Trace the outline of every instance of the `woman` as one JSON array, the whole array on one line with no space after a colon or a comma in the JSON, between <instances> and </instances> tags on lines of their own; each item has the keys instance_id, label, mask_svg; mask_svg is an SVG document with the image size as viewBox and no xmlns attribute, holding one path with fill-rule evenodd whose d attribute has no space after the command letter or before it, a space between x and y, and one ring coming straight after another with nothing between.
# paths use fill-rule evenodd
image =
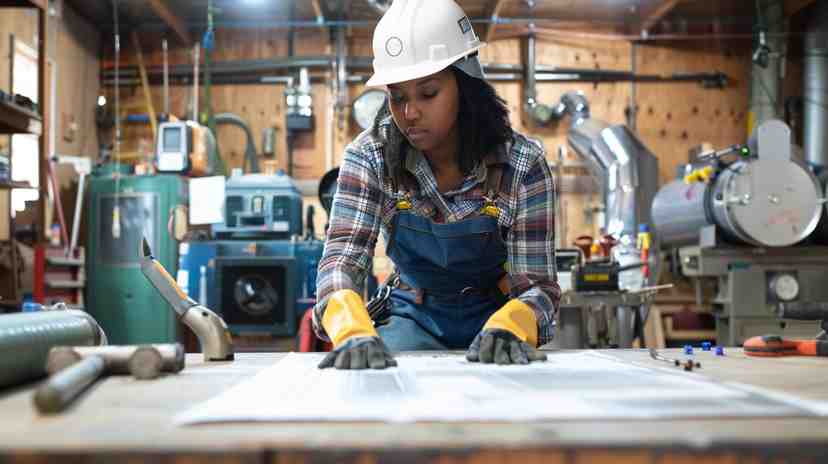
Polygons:
<instances>
[{"instance_id":1,"label":"woman","mask_svg":"<svg viewBox=\"0 0 828 464\"><path fill-rule=\"evenodd\" d=\"M396 366L390 351L467 349L468 361L503 364L524 364L547 359L534 348L550 340L560 292L554 270L553 180L542 149L511 129L505 105L485 79L476 53L482 46L463 11L451 0L395 0L373 32L374 72L367 85L385 87L388 97L372 128L359 136L347 147L338 180L324 254L319 266L314 326L318 336L334 343L334 350L321 362L320 368L360 369ZM376 326L360 296L379 231L386 237L387 254L395 265L399 284L390 292L388 324Z\"/></svg>"}]
</instances>

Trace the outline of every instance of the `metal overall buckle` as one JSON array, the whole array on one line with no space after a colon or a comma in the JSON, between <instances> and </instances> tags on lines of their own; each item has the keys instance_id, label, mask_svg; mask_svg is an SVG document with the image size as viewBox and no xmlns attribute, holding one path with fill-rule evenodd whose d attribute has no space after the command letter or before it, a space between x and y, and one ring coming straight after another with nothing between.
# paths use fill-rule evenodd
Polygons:
<instances>
[{"instance_id":1,"label":"metal overall buckle","mask_svg":"<svg viewBox=\"0 0 828 464\"><path fill-rule=\"evenodd\" d=\"M375 294L366 305L370 317L374 322L374 326L380 326L386 324L390 317L390 306L388 304L392 290L398 286L400 281L399 274L395 273L386 282L386 283L378 288Z\"/></svg>"}]
</instances>

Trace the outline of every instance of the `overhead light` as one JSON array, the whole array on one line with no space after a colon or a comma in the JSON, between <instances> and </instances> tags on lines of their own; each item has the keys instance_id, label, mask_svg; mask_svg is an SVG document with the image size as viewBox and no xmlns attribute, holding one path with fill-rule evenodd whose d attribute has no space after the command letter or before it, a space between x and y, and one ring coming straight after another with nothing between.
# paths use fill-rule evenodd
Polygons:
<instances>
[{"instance_id":1,"label":"overhead light","mask_svg":"<svg viewBox=\"0 0 828 464\"><path fill-rule=\"evenodd\" d=\"M363 130L370 128L373 124L376 115L384 103L387 95L384 91L376 89L368 89L359 96L352 104L352 114L355 120Z\"/></svg>"},{"instance_id":2,"label":"overhead light","mask_svg":"<svg viewBox=\"0 0 828 464\"><path fill-rule=\"evenodd\" d=\"M97 99L97 105L102 107L106 105L107 101L106 97L104 95L100 95Z\"/></svg>"},{"instance_id":3,"label":"overhead light","mask_svg":"<svg viewBox=\"0 0 828 464\"><path fill-rule=\"evenodd\" d=\"M389 8L393 0L367 0L368 4L375 9L380 13L385 13Z\"/></svg>"}]
</instances>

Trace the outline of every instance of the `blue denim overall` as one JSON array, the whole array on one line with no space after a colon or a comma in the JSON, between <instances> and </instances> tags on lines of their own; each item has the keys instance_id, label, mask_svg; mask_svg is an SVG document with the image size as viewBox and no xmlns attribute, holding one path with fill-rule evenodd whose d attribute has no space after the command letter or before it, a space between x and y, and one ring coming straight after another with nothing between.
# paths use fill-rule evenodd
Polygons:
<instances>
[{"instance_id":1,"label":"blue denim overall","mask_svg":"<svg viewBox=\"0 0 828 464\"><path fill-rule=\"evenodd\" d=\"M454 223L435 223L430 219L398 207L387 247L387 254L392 260L400 277L401 288L394 288L390 294L391 316L388 324L377 328L379 333L391 351L467 349L492 314L508 301L498 288L498 281L504 274L507 251L501 235L496 215L479 214Z\"/></svg>"}]
</instances>

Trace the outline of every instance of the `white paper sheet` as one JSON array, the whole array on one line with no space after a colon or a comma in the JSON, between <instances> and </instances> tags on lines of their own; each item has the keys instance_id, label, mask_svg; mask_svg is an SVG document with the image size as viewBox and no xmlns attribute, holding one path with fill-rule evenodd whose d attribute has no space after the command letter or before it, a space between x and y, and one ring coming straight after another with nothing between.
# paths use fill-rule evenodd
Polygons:
<instances>
[{"instance_id":1,"label":"white paper sheet","mask_svg":"<svg viewBox=\"0 0 828 464\"><path fill-rule=\"evenodd\" d=\"M211 176L213 177L191 178L189 182L189 223L195 225L220 223L224 221L225 183L226 181L224 176Z\"/></svg>"},{"instance_id":2,"label":"white paper sheet","mask_svg":"<svg viewBox=\"0 0 828 464\"><path fill-rule=\"evenodd\" d=\"M469 363L460 355L422 355L397 357L399 367L385 370L342 371L316 368L323 355L292 353L254 377L176 417L179 424L234 421L373 421L396 422L427 421L521 421L563 419L647 419L693 417L730 417L814 415L820 412L803 401L786 401L784 397L764 395L760 391L715 382L699 374L673 369L656 369L629 364L596 352L561 352L550 354L548 362L522 366L500 366Z\"/></svg>"}]
</instances>

